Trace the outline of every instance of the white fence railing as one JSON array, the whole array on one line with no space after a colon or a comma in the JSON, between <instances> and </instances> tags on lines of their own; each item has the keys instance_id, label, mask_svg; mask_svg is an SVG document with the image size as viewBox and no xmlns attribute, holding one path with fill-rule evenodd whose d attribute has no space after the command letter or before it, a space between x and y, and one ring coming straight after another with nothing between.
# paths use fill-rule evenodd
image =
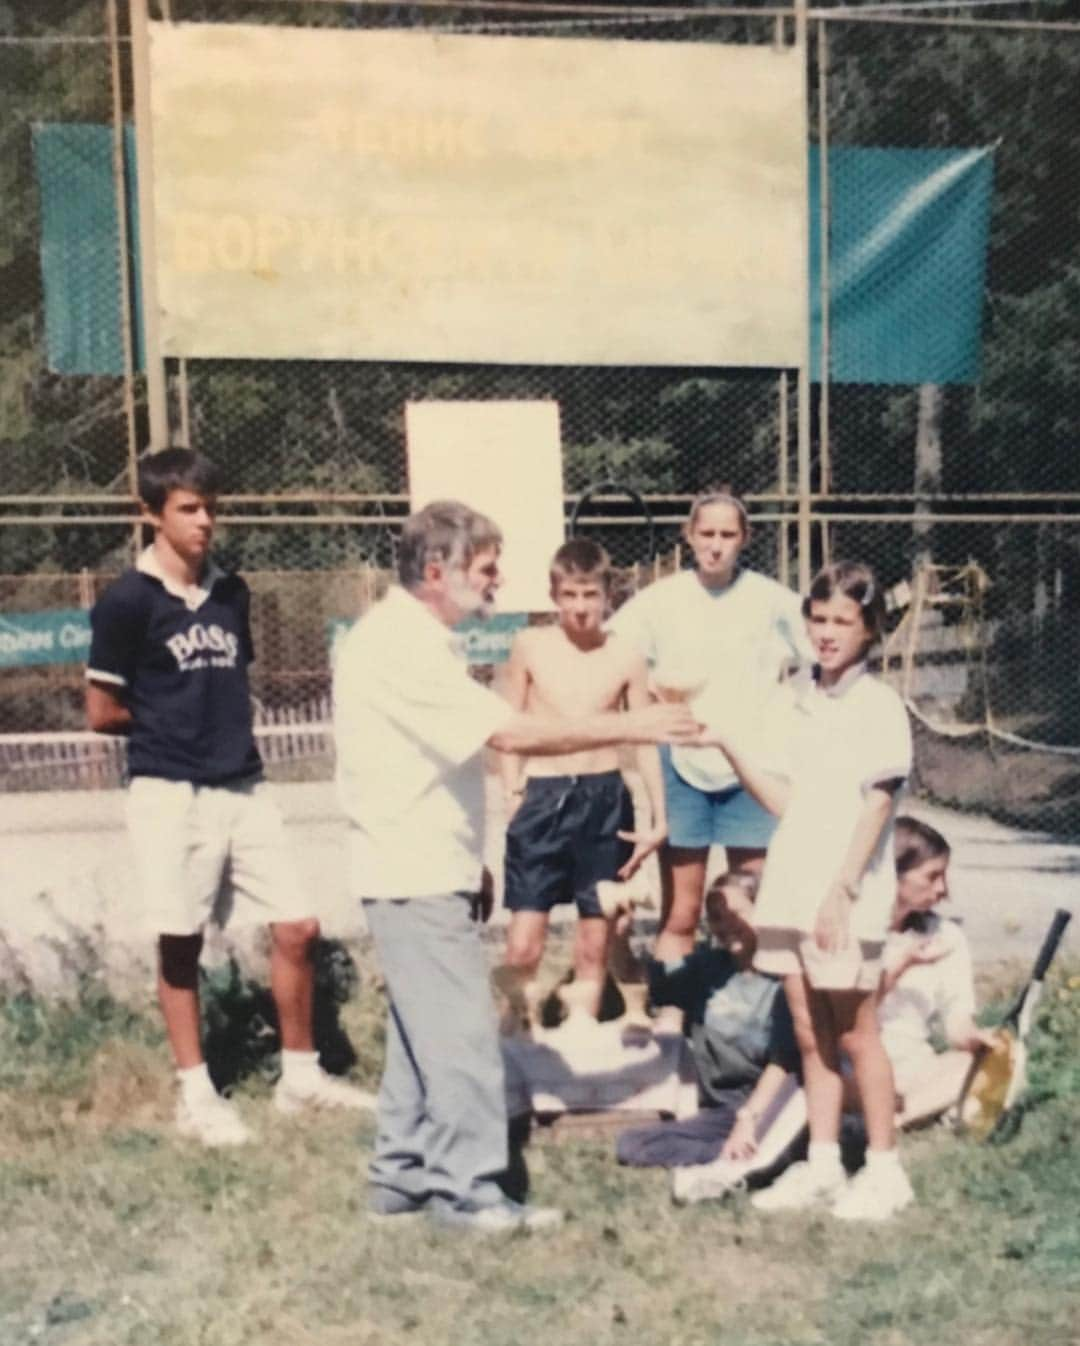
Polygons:
<instances>
[{"instance_id":1,"label":"white fence railing","mask_svg":"<svg viewBox=\"0 0 1080 1346\"><path fill-rule=\"evenodd\" d=\"M128 747L125 738L82 731L62 732L16 733L0 735L0 791L102 789L117 788L124 783ZM334 755L329 697L304 707L273 709L254 707L255 736L264 762L271 769L294 763L331 763Z\"/></svg>"}]
</instances>

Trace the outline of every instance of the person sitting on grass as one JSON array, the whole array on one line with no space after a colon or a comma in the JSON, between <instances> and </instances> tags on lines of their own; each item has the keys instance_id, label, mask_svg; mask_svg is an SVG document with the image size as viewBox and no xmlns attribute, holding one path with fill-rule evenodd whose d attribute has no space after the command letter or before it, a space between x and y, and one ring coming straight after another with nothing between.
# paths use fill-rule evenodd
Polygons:
<instances>
[{"instance_id":1,"label":"person sitting on grass","mask_svg":"<svg viewBox=\"0 0 1080 1346\"><path fill-rule=\"evenodd\" d=\"M949 844L939 831L913 817L898 817L895 829L897 892L884 954L878 1009L882 1040L891 1060L896 1084L898 1125L909 1126L937 1118L956 1102L975 1052L993 1043L993 1035L978 1028L974 1022L975 1001L972 961L967 939L958 923L935 914L934 907L948 898ZM936 1021L940 1023L949 1047L938 1054L930 1041Z\"/></svg>"},{"instance_id":2,"label":"person sitting on grass","mask_svg":"<svg viewBox=\"0 0 1080 1346\"><path fill-rule=\"evenodd\" d=\"M635 752L651 815L648 825L635 833L633 804L619 769L619 747L608 746L550 756L503 755L501 765L509 819L505 863L505 904L511 913L504 966L497 979L513 999L520 989L530 1018L536 1011L535 979L543 954L551 910L556 904L576 902L579 915L574 948L575 1006L595 1021L599 1013L614 920L605 917L597 897L597 883L628 880L667 836L666 812L658 748L640 745ZM611 561L603 548L591 540L575 538L559 547L550 567L551 596L558 613L558 624L523 630L515 640L508 665L507 699L516 710L574 716L649 705L646 662L629 643L605 631L612 582Z\"/></svg>"},{"instance_id":3,"label":"person sitting on grass","mask_svg":"<svg viewBox=\"0 0 1080 1346\"><path fill-rule=\"evenodd\" d=\"M779 980L756 971L752 966L757 940L752 921L757 877L742 872L724 874L714 881L706 895L705 910L711 941L672 963L649 959L648 972L653 1006L676 1005L685 1012L685 1026L699 1078L703 1109L693 1117L624 1130L617 1143L617 1159L626 1165L675 1167L708 1165L726 1149L739 1154L754 1140L758 1121L800 1061L792 1023Z\"/></svg>"},{"instance_id":4,"label":"person sitting on grass","mask_svg":"<svg viewBox=\"0 0 1080 1346\"><path fill-rule=\"evenodd\" d=\"M138 473L144 517L154 529L154 540L132 568L107 588L93 609L85 708L91 730L129 736L127 818L146 925L158 936L159 998L179 1079L177 1129L209 1146L241 1144L251 1137L235 1108L215 1091L202 1054L197 968L206 922L222 918L221 889L228 876L235 899L272 928L270 975L282 1043L282 1075L273 1095L277 1110L290 1113L304 1106L374 1109L374 1097L322 1071L312 1039L313 966L309 950L320 929L295 874L282 820L270 793L253 735L247 668L254 656L249 620L250 592L241 577L220 570L211 557L219 474L208 458L178 447L143 457Z\"/></svg>"}]
</instances>

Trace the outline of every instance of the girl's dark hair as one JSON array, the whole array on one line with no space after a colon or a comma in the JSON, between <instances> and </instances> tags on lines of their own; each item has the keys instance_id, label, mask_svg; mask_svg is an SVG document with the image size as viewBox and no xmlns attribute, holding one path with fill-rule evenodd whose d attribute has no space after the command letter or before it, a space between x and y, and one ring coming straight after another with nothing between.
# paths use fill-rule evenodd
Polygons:
<instances>
[{"instance_id":1,"label":"girl's dark hair","mask_svg":"<svg viewBox=\"0 0 1080 1346\"><path fill-rule=\"evenodd\" d=\"M143 456L138 465L138 488L140 499L152 514L160 515L171 492L175 490L187 490L204 497L216 497L220 488L220 473L212 461L201 454L187 448L169 448Z\"/></svg>"},{"instance_id":2,"label":"girl's dark hair","mask_svg":"<svg viewBox=\"0 0 1080 1346\"><path fill-rule=\"evenodd\" d=\"M870 567L862 563L849 561L838 561L824 567L814 576L802 605L803 617L810 617L812 602L826 601L838 593L858 603L861 609L864 624L873 641L877 641L884 632L886 612L884 594Z\"/></svg>"},{"instance_id":3,"label":"girl's dark hair","mask_svg":"<svg viewBox=\"0 0 1080 1346\"><path fill-rule=\"evenodd\" d=\"M929 861L951 853L951 849L944 836L933 827L907 815L897 818L894 831L894 849L897 874L901 875Z\"/></svg>"}]
</instances>

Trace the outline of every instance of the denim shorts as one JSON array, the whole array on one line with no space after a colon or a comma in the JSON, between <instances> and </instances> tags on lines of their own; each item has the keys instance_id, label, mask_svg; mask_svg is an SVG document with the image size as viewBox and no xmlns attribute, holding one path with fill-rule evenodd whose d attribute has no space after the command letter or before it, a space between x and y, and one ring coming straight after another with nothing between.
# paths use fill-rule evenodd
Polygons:
<instances>
[{"instance_id":1,"label":"denim shorts","mask_svg":"<svg viewBox=\"0 0 1080 1346\"><path fill-rule=\"evenodd\" d=\"M777 819L754 800L752 796L738 785L720 791L703 791L685 781L672 765L670 747L660 747L669 830L668 843L677 848L706 848L712 845L765 849L777 825Z\"/></svg>"}]
</instances>

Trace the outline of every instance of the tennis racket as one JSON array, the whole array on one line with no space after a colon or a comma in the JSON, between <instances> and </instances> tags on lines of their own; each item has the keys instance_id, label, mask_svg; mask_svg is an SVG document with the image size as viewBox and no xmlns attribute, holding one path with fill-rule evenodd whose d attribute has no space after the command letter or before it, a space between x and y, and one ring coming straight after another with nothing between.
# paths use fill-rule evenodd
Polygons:
<instances>
[{"instance_id":1,"label":"tennis racket","mask_svg":"<svg viewBox=\"0 0 1080 1346\"><path fill-rule=\"evenodd\" d=\"M954 1115L963 1128L980 1140L999 1138L1013 1131L1020 1118L1019 1105L1027 1084L1027 1041L1042 992L1044 978L1071 917L1070 910L1057 909L1034 964L1031 976L995 1034L995 1044L976 1053L954 1110Z\"/></svg>"}]
</instances>

